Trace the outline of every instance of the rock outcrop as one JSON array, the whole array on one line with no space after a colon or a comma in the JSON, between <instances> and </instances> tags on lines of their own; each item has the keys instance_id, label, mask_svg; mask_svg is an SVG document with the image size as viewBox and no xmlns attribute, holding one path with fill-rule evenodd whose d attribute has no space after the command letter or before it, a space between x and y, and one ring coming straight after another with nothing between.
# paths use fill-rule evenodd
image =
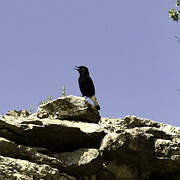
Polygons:
<instances>
[{"instance_id":1,"label":"rock outcrop","mask_svg":"<svg viewBox=\"0 0 180 180\"><path fill-rule=\"evenodd\" d=\"M40 105L36 113L37 117L40 118L45 118L67 120L75 120L93 123L98 123L99 119L100 121L100 116L98 112L99 111L95 111L92 105L87 102L85 98L81 97L78 97L69 96L65 97L62 97L54 100L44 105Z\"/></svg>"},{"instance_id":2,"label":"rock outcrop","mask_svg":"<svg viewBox=\"0 0 180 180\"><path fill-rule=\"evenodd\" d=\"M140 118L133 116L127 116L123 118L111 119L113 118L100 118L99 114L84 98L80 97L69 96L59 98L38 107L37 112L31 115L24 110L20 111L11 110L5 115L0 115L0 180L38 180L42 179L49 180L139 180L169 179L167 180L180 180L180 128L153 121Z\"/></svg>"}]
</instances>

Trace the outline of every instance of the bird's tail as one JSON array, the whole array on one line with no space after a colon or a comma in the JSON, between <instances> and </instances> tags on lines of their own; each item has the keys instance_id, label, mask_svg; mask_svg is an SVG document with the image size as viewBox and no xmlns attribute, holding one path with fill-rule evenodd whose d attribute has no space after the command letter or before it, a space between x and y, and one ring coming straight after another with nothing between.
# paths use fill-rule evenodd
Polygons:
<instances>
[{"instance_id":1,"label":"bird's tail","mask_svg":"<svg viewBox=\"0 0 180 180\"><path fill-rule=\"evenodd\" d=\"M100 110L100 107L95 96L96 95L90 97L90 98L93 102L97 110Z\"/></svg>"}]
</instances>

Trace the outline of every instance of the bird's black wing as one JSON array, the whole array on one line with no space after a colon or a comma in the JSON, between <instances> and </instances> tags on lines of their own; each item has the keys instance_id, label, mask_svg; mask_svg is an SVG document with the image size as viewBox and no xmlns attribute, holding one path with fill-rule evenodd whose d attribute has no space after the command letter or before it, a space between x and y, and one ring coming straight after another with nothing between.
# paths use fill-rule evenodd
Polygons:
<instances>
[{"instance_id":1,"label":"bird's black wing","mask_svg":"<svg viewBox=\"0 0 180 180\"><path fill-rule=\"evenodd\" d=\"M90 97L94 95L95 93L95 88L92 80L90 76L83 76L85 77L80 77L79 80L79 85L82 95L85 96Z\"/></svg>"}]
</instances>

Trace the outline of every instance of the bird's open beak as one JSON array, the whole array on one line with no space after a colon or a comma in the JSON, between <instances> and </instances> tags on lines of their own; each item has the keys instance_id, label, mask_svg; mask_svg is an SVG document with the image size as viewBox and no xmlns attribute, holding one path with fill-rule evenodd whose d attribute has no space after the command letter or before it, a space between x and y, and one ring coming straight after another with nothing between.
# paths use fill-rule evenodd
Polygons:
<instances>
[{"instance_id":1,"label":"bird's open beak","mask_svg":"<svg viewBox=\"0 0 180 180\"><path fill-rule=\"evenodd\" d=\"M79 71L79 67L77 66L76 65L74 69L78 71Z\"/></svg>"}]
</instances>

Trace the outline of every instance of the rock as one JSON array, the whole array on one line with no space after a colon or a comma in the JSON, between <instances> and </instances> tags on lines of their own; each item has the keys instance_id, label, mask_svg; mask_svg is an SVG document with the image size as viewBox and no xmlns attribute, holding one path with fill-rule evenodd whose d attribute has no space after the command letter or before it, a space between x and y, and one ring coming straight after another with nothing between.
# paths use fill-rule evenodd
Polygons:
<instances>
[{"instance_id":1,"label":"rock","mask_svg":"<svg viewBox=\"0 0 180 180\"><path fill-rule=\"evenodd\" d=\"M180 142L174 141L163 139L157 139L155 143L155 150L156 156L162 159L162 158L164 159L171 158L171 156L178 155L179 157L180 153Z\"/></svg>"},{"instance_id":2,"label":"rock","mask_svg":"<svg viewBox=\"0 0 180 180\"><path fill-rule=\"evenodd\" d=\"M101 119L100 118L98 111L93 108L86 100L84 97L67 96L65 97L61 97L52 101L51 101L46 104L40 105L36 113L34 114L39 118L48 118L52 119L52 118L64 120L74 120L86 122L99 123L97 122Z\"/></svg>"},{"instance_id":3,"label":"rock","mask_svg":"<svg viewBox=\"0 0 180 180\"><path fill-rule=\"evenodd\" d=\"M82 175L86 176L94 174L97 174L99 170L103 167L102 163L103 163L102 159L98 150L96 149L80 149L73 152L66 152L58 154L55 155L56 158L60 159L63 163L63 172L65 172L74 176L77 176Z\"/></svg>"},{"instance_id":4,"label":"rock","mask_svg":"<svg viewBox=\"0 0 180 180\"><path fill-rule=\"evenodd\" d=\"M127 116L123 118L101 118L101 120L99 122L100 125L103 126L106 131L106 133L111 132L123 132L125 128L126 129L138 128L145 127L152 127L159 128L161 125L161 123L158 123L154 121L141 118L139 118L135 116Z\"/></svg>"},{"instance_id":5,"label":"rock","mask_svg":"<svg viewBox=\"0 0 180 180\"><path fill-rule=\"evenodd\" d=\"M99 114L91 106L85 99L80 97L69 96L59 98L46 104L40 106L35 114L30 115L23 111L10 111L5 115L0 117L0 179L41 180L39 179L72 180L110 180L148 180L161 179L180 180L180 128L133 116L127 116L123 118L100 118Z\"/></svg>"},{"instance_id":6,"label":"rock","mask_svg":"<svg viewBox=\"0 0 180 180\"><path fill-rule=\"evenodd\" d=\"M30 161L31 162L33 162L37 164L44 164L49 165L52 167L56 167L54 168L60 169L64 166L63 165L62 161L56 158L52 157L49 156L38 152L38 148L27 147L25 146L15 144L15 143L4 138L0 138L0 154L3 156L14 158L17 158ZM47 151L46 151L45 152L49 154L51 153ZM41 148L40 150L42 150Z\"/></svg>"},{"instance_id":7,"label":"rock","mask_svg":"<svg viewBox=\"0 0 180 180\"><path fill-rule=\"evenodd\" d=\"M61 180L61 178L60 174L58 170L47 165L38 165L34 163L29 162L25 160L15 159L7 157L0 156L0 179L5 180L15 179L22 180L30 180L39 179L43 179L50 180L48 179L57 180Z\"/></svg>"},{"instance_id":8,"label":"rock","mask_svg":"<svg viewBox=\"0 0 180 180\"><path fill-rule=\"evenodd\" d=\"M98 123L104 127L107 134L104 138L101 145L100 150L104 159L106 162L106 167L107 171L114 175L116 179L120 179L127 180L131 179L135 180L142 179L142 180L163 179L180 180L180 165L179 167L180 159L180 129L172 126L132 116L128 116L122 119L103 119Z\"/></svg>"},{"instance_id":9,"label":"rock","mask_svg":"<svg viewBox=\"0 0 180 180\"><path fill-rule=\"evenodd\" d=\"M154 122L156 121L148 120L143 118L139 118L135 116L127 116L123 118L122 125L124 128L129 128L127 129L138 127L158 127L156 128L160 127L160 123Z\"/></svg>"},{"instance_id":10,"label":"rock","mask_svg":"<svg viewBox=\"0 0 180 180\"><path fill-rule=\"evenodd\" d=\"M99 147L100 142L104 135L103 128L97 124L91 123L80 122L63 120L56 120L44 119L42 120L37 118L29 119L19 118L16 120L11 116L4 116L0 118L0 136L19 144L27 146L35 146L33 147L39 146L43 147L55 152L72 151L76 149L83 148Z\"/></svg>"},{"instance_id":11,"label":"rock","mask_svg":"<svg viewBox=\"0 0 180 180\"><path fill-rule=\"evenodd\" d=\"M127 130L122 133L118 134L119 133L111 133L107 134L103 140L101 145L100 150L103 154L103 157L108 160L110 159L112 160L113 158L118 160L121 162L125 161L124 162L128 161L135 164L140 164L140 160L144 167L144 161L149 159L147 158L152 158L154 151L154 139L153 135L139 132L135 130L130 130L132 131Z\"/></svg>"},{"instance_id":12,"label":"rock","mask_svg":"<svg viewBox=\"0 0 180 180\"><path fill-rule=\"evenodd\" d=\"M11 110L9 111L5 114L9 116L20 117L24 117L24 118L29 116L30 115L29 112L28 112L25 110L15 111L17 110Z\"/></svg>"}]
</instances>

